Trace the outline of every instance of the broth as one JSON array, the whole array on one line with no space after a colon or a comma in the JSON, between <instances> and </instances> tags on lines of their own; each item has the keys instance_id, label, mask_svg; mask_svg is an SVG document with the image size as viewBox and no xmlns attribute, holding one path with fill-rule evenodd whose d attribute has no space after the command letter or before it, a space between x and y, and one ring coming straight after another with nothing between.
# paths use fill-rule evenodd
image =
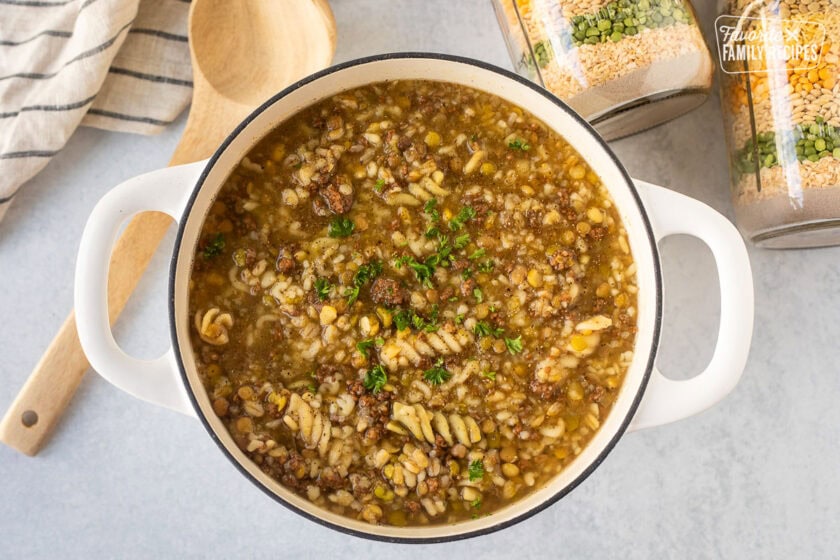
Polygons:
<instances>
[{"instance_id":1,"label":"broth","mask_svg":"<svg viewBox=\"0 0 840 560\"><path fill-rule=\"evenodd\" d=\"M230 175L206 217L194 262L190 287L191 334L198 370L215 409L237 444L266 474L325 509L373 523L401 526L449 523L490 514L545 484L578 456L608 415L634 353L636 301L635 267L623 226L605 186L571 145L535 117L498 97L460 85L428 81L382 82L340 93L291 117L256 145Z\"/></svg>"}]
</instances>

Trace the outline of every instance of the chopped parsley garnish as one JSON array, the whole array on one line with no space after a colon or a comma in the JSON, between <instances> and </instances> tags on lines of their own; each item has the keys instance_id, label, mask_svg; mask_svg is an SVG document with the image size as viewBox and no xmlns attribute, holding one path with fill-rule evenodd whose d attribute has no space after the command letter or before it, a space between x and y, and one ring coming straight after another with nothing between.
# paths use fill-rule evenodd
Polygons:
<instances>
[{"instance_id":1,"label":"chopped parsley garnish","mask_svg":"<svg viewBox=\"0 0 840 560\"><path fill-rule=\"evenodd\" d=\"M433 332L439 330L438 317L438 306L434 305L428 319L424 318L410 309L406 310L401 310L393 314L393 319L398 331L411 327L418 331Z\"/></svg>"},{"instance_id":2,"label":"chopped parsley garnish","mask_svg":"<svg viewBox=\"0 0 840 560\"><path fill-rule=\"evenodd\" d=\"M371 260L368 264L360 266L354 275L354 284L358 285L362 285L372 280L382 272L383 265L381 261L377 260Z\"/></svg>"},{"instance_id":3,"label":"chopped parsley garnish","mask_svg":"<svg viewBox=\"0 0 840 560\"><path fill-rule=\"evenodd\" d=\"M469 481L474 482L480 480L484 477L485 471L483 463L481 460L474 460L469 464L468 471Z\"/></svg>"},{"instance_id":4,"label":"chopped parsley garnish","mask_svg":"<svg viewBox=\"0 0 840 560\"><path fill-rule=\"evenodd\" d=\"M425 233L426 238L438 238L438 247L436 252L421 261L416 260L413 255L404 255L397 258L394 262L394 266L399 269L406 265L415 272L419 282L424 286L430 288L432 287L432 278L437 267L448 268L455 259L452 251L462 249L468 245L470 240L470 233L464 233L455 237L453 242L450 242L450 237L441 233L437 226L430 226ZM454 222L458 230L463 226L463 222L471 218L475 213L471 208L465 207L457 217L450 221L450 228ZM432 199L426 202L426 212L432 211L437 212L433 205L429 205L436 199ZM465 280L471 276L472 271L463 272L462 276Z\"/></svg>"},{"instance_id":5,"label":"chopped parsley garnish","mask_svg":"<svg viewBox=\"0 0 840 560\"><path fill-rule=\"evenodd\" d=\"M355 228L354 222L348 218L338 216L329 224L328 231L329 238L344 238L350 236L353 232Z\"/></svg>"},{"instance_id":6,"label":"chopped parsley garnish","mask_svg":"<svg viewBox=\"0 0 840 560\"><path fill-rule=\"evenodd\" d=\"M497 338L504 334L504 329L495 327L485 321L478 321L474 327L474 332L478 337L487 336L492 336Z\"/></svg>"},{"instance_id":7,"label":"chopped parsley garnish","mask_svg":"<svg viewBox=\"0 0 840 560\"><path fill-rule=\"evenodd\" d=\"M487 273L491 272L495 266L494 260L488 260L478 264L477 268L480 272Z\"/></svg>"},{"instance_id":8,"label":"chopped parsley garnish","mask_svg":"<svg viewBox=\"0 0 840 560\"><path fill-rule=\"evenodd\" d=\"M394 263L395 267L399 269L406 265L414 271L418 280L423 286L431 288L432 286L431 279L434 273L434 265L432 259L435 255L433 255L427 258L425 263L418 262L411 255L398 257Z\"/></svg>"},{"instance_id":9,"label":"chopped parsley garnish","mask_svg":"<svg viewBox=\"0 0 840 560\"><path fill-rule=\"evenodd\" d=\"M453 245L455 249L461 249L465 247L470 242L470 237L469 233L464 233L464 234L457 236L454 241Z\"/></svg>"},{"instance_id":10,"label":"chopped parsley garnish","mask_svg":"<svg viewBox=\"0 0 840 560\"><path fill-rule=\"evenodd\" d=\"M401 331L409 327L411 323L411 311L401 310L393 316L394 323L398 331Z\"/></svg>"},{"instance_id":11,"label":"chopped parsley garnish","mask_svg":"<svg viewBox=\"0 0 840 560\"><path fill-rule=\"evenodd\" d=\"M385 180L383 179L378 179L375 184L374 189L377 193L381 193L385 185Z\"/></svg>"},{"instance_id":12,"label":"chopped parsley garnish","mask_svg":"<svg viewBox=\"0 0 840 560\"><path fill-rule=\"evenodd\" d=\"M472 253L468 258L471 260L475 260L480 258L486 255L486 251L484 248L480 248Z\"/></svg>"},{"instance_id":13,"label":"chopped parsley garnish","mask_svg":"<svg viewBox=\"0 0 840 560\"><path fill-rule=\"evenodd\" d=\"M345 288L343 295L348 298L347 301L347 305L350 306L357 301L360 291L360 286L353 286Z\"/></svg>"},{"instance_id":14,"label":"chopped parsley garnish","mask_svg":"<svg viewBox=\"0 0 840 560\"><path fill-rule=\"evenodd\" d=\"M454 231L458 231L463 228L464 224L468 221L476 216L476 213L474 209L468 206L464 206L460 211L457 216L451 219L449 223L450 230Z\"/></svg>"},{"instance_id":15,"label":"chopped parsley garnish","mask_svg":"<svg viewBox=\"0 0 840 560\"><path fill-rule=\"evenodd\" d=\"M504 338L505 345L510 353L514 355L522 352L523 348L521 339L521 335L513 339L509 338Z\"/></svg>"},{"instance_id":16,"label":"chopped parsley garnish","mask_svg":"<svg viewBox=\"0 0 840 560\"><path fill-rule=\"evenodd\" d=\"M370 391L375 394L381 391L384 386L387 382L387 374L383 366L380 364L375 366L367 372L363 381L363 386Z\"/></svg>"},{"instance_id":17,"label":"chopped parsley garnish","mask_svg":"<svg viewBox=\"0 0 840 560\"><path fill-rule=\"evenodd\" d=\"M494 371L485 371L480 373L481 376L491 380L495 381L497 373Z\"/></svg>"},{"instance_id":18,"label":"chopped parsley garnish","mask_svg":"<svg viewBox=\"0 0 840 560\"><path fill-rule=\"evenodd\" d=\"M467 268L462 271L461 276L463 280L466 280L472 277L473 273L472 269L471 268Z\"/></svg>"},{"instance_id":19,"label":"chopped parsley garnish","mask_svg":"<svg viewBox=\"0 0 840 560\"><path fill-rule=\"evenodd\" d=\"M380 346L385 343L383 338L380 337L375 339L368 339L360 341L356 344L356 348L365 358L369 358L369 350L375 346Z\"/></svg>"},{"instance_id":20,"label":"chopped parsley garnish","mask_svg":"<svg viewBox=\"0 0 840 560\"><path fill-rule=\"evenodd\" d=\"M317 387L315 383L313 382L308 385L307 388L310 392L314 394L317 393Z\"/></svg>"},{"instance_id":21,"label":"chopped parsley garnish","mask_svg":"<svg viewBox=\"0 0 840 560\"><path fill-rule=\"evenodd\" d=\"M482 505L482 501L480 497L470 502L470 506L475 509L479 509Z\"/></svg>"},{"instance_id":22,"label":"chopped parsley garnish","mask_svg":"<svg viewBox=\"0 0 840 560\"><path fill-rule=\"evenodd\" d=\"M219 233L203 248L203 256L205 259L209 259L221 254L224 249L225 245L225 241L223 233Z\"/></svg>"},{"instance_id":23,"label":"chopped parsley garnish","mask_svg":"<svg viewBox=\"0 0 840 560\"><path fill-rule=\"evenodd\" d=\"M440 357L433 367L425 371L423 375L424 379L433 385L439 385L445 382L451 378L451 374L443 367L443 359Z\"/></svg>"},{"instance_id":24,"label":"chopped parsley garnish","mask_svg":"<svg viewBox=\"0 0 840 560\"><path fill-rule=\"evenodd\" d=\"M424 329L428 330L428 326L433 326L436 331L439 327L437 326L439 314L439 308L438 304L433 304L427 323L427 325Z\"/></svg>"},{"instance_id":25,"label":"chopped parsley garnish","mask_svg":"<svg viewBox=\"0 0 840 560\"><path fill-rule=\"evenodd\" d=\"M508 143L508 148L516 150L527 151L530 149L530 145L524 139L517 138Z\"/></svg>"},{"instance_id":26,"label":"chopped parsley garnish","mask_svg":"<svg viewBox=\"0 0 840 560\"><path fill-rule=\"evenodd\" d=\"M352 305L358 299L360 288L380 274L382 270L382 261L374 260L367 264L360 266L354 275L353 280L353 286L345 288L343 295L348 297L347 306Z\"/></svg>"},{"instance_id":27,"label":"chopped parsley garnish","mask_svg":"<svg viewBox=\"0 0 840 560\"><path fill-rule=\"evenodd\" d=\"M432 264L414 262L408 263L410 268L414 271L419 282L426 287L432 287L432 283L431 280L434 273L434 269Z\"/></svg>"},{"instance_id":28,"label":"chopped parsley garnish","mask_svg":"<svg viewBox=\"0 0 840 560\"><path fill-rule=\"evenodd\" d=\"M456 324L460 324L463 322L464 318L464 314L457 314L454 320Z\"/></svg>"},{"instance_id":29,"label":"chopped parsley garnish","mask_svg":"<svg viewBox=\"0 0 840 560\"><path fill-rule=\"evenodd\" d=\"M320 301L326 300L329 296L329 294L332 289L332 285L327 279L323 278L319 278L315 280L315 289L318 297Z\"/></svg>"},{"instance_id":30,"label":"chopped parsley garnish","mask_svg":"<svg viewBox=\"0 0 840 560\"><path fill-rule=\"evenodd\" d=\"M437 198L432 198L425 203L424 208L424 213L429 214L430 220L434 223L439 222L440 218L439 210L437 208Z\"/></svg>"},{"instance_id":31,"label":"chopped parsley garnish","mask_svg":"<svg viewBox=\"0 0 840 560\"><path fill-rule=\"evenodd\" d=\"M475 288L473 291L473 295L478 303L482 303L483 301L483 293L480 288Z\"/></svg>"},{"instance_id":32,"label":"chopped parsley garnish","mask_svg":"<svg viewBox=\"0 0 840 560\"><path fill-rule=\"evenodd\" d=\"M373 347L375 343L373 339L368 339L360 341L356 344L356 348L365 358L369 358L369 350Z\"/></svg>"},{"instance_id":33,"label":"chopped parsley garnish","mask_svg":"<svg viewBox=\"0 0 840 560\"><path fill-rule=\"evenodd\" d=\"M449 245L449 237L444 235L438 235L438 249L436 254L426 259L436 266L439 265L446 268L454 258L452 254L453 247Z\"/></svg>"},{"instance_id":34,"label":"chopped parsley garnish","mask_svg":"<svg viewBox=\"0 0 840 560\"><path fill-rule=\"evenodd\" d=\"M423 330L426 325L425 319L417 314L413 314L411 318L411 326L418 330Z\"/></svg>"}]
</instances>

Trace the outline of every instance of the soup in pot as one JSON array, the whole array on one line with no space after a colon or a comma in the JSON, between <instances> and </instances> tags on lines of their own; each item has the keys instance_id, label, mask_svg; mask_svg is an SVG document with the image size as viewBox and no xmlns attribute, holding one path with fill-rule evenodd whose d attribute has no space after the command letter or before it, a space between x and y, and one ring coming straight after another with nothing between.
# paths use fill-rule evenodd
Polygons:
<instances>
[{"instance_id":1,"label":"soup in pot","mask_svg":"<svg viewBox=\"0 0 840 560\"><path fill-rule=\"evenodd\" d=\"M243 158L222 187L203 226L190 281L192 340L198 371L214 408L236 443L264 473L322 508L371 523L404 526L451 523L490 514L542 486L574 460L608 416L632 358L636 328L636 274L627 236L606 187L571 145L531 114L498 97L460 85L428 81L382 82L344 92L311 106L278 126Z\"/></svg>"}]
</instances>

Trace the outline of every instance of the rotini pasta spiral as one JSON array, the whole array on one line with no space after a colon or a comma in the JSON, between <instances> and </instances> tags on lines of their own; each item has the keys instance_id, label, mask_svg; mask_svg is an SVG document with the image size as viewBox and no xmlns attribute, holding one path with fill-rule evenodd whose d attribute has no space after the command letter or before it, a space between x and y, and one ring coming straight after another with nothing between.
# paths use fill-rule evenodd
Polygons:
<instances>
[{"instance_id":1,"label":"rotini pasta spiral","mask_svg":"<svg viewBox=\"0 0 840 560\"><path fill-rule=\"evenodd\" d=\"M459 353L473 340L473 336L467 331L461 328L453 334L441 329L432 333L421 333L404 337L396 337L386 341L381 350L380 355L383 362L389 370L395 371L401 366L412 364L419 367L424 357L434 357Z\"/></svg>"},{"instance_id":2,"label":"rotini pasta spiral","mask_svg":"<svg viewBox=\"0 0 840 560\"><path fill-rule=\"evenodd\" d=\"M353 460L353 456L352 447L344 440L333 440L328 446L328 453L326 453L326 461L328 465L337 469L342 476L346 476Z\"/></svg>"},{"instance_id":3,"label":"rotini pasta spiral","mask_svg":"<svg viewBox=\"0 0 840 560\"><path fill-rule=\"evenodd\" d=\"M286 425L293 431L297 433L308 449L316 449L322 457L328 452L331 435L331 423L329 419L314 409L297 393L292 393L283 420Z\"/></svg>"},{"instance_id":4,"label":"rotini pasta spiral","mask_svg":"<svg viewBox=\"0 0 840 560\"><path fill-rule=\"evenodd\" d=\"M400 191L394 191L386 195L386 204L393 206L397 205L414 206L418 206L427 201L435 197L443 198L452 192L442 187L429 177L423 177L417 182L408 184L408 192Z\"/></svg>"},{"instance_id":5,"label":"rotini pasta spiral","mask_svg":"<svg viewBox=\"0 0 840 560\"><path fill-rule=\"evenodd\" d=\"M478 425L472 417L452 413L447 416L440 411L430 412L419 404L411 405L395 402L392 409L392 421L387 424L387 428L398 433L409 433L419 440L435 444L435 434L439 435L451 446L457 442L469 447L481 440L482 434Z\"/></svg>"},{"instance_id":6,"label":"rotini pasta spiral","mask_svg":"<svg viewBox=\"0 0 840 560\"><path fill-rule=\"evenodd\" d=\"M195 315L194 319L196 328L202 340L213 345L226 345L229 341L229 336L228 331L233 325L233 320L230 313L222 313L219 308L214 307L210 309L205 313L198 311Z\"/></svg>"}]
</instances>

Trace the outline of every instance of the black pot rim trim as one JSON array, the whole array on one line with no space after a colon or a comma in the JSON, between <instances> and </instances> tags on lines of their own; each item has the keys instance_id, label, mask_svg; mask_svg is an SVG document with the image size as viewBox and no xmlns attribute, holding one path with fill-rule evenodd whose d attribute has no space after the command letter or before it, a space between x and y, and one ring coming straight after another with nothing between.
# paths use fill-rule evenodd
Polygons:
<instances>
[{"instance_id":1,"label":"black pot rim trim","mask_svg":"<svg viewBox=\"0 0 840 560\"><path fill-rule=\"evenodd\" d=\"M365 57L338 64L308 76L283 89L252 112L228 135L209 160L192 191L179 222L169 272L168 305L171 341L175 358L184 387L201 423L224 454L243 475L270 497L285 507L307 519L328 528L350 535L381 542L408 544L426 544L458 541L489 534L510 527L539 513L557 502L572 491L597 469L624 434L637 410L650 378L659 344L662 318L662 278L658 248L649 217L636 187L626 170L609 146L587 122L553 94L521 76L491 64L470 58L445 54L424 52L397 52ZM492 72L526 86L549 100L573 119L595 138L620 172L638 208L648 238L653 259L654 282L656 287L655 314L651 346L644 374L634 399L619 428L595 460L587 466L581 474L549 498L532 508L508 520L477 530L437 537L391 537L354 529L334 523L294 506L249 473L219 438L204 415L193 392L180 353L175 316L175 279L186 220L207 177L220 157L234 140L254 119L279 100L294 91L325 76L353 67L375 62L400 59L440 60L472 66Z\"/></svg>"}]
</instances>

